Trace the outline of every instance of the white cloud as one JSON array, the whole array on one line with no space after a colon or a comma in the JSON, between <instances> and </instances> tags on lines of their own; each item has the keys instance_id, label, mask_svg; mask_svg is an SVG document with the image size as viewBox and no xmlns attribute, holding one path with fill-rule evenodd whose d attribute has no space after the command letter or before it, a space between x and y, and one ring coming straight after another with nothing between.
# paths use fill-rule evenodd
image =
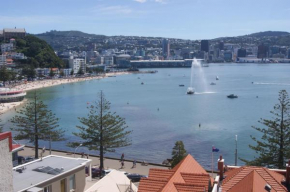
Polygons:
<instances>
[{"instance_id":1,"label":"white cloud","mask_svg":"<svg viewBox=\"0 0 290 192\"><path fill-rule=\"evenodd\" d=\"M167 3L166 0L155 0L155 2L165 4Z\"/></svg>"},{"instance_id":2,"label":"white cloud","mask_svg":"<svg viewBox=\"0 0 290 192\"><path fill-rule=\"evenodd\" d=\"M144 3L148 0L133 0L140 3Z\"/></svg>"},{"instance_id":3,"label":"white cloud","mask_svg":"<svg viewBox=\"0 0 290 192\"><path fill-rule=\"evenodd\" d=\"M126 6L103 6L99 7L95 8L94 7L93 12L103 14L119 14L126 15L132 13L132 9Z\"/></svg>"}]
</instances>

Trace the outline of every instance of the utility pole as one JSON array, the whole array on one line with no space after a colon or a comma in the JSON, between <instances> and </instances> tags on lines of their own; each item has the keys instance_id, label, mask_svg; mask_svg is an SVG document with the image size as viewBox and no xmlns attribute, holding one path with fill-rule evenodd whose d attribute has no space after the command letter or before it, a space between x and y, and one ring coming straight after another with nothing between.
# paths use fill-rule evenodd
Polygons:
<instances>
[{"instance_id":1,"label":"utility pole","mask_svg":"<svg viewBox=\"0 0 290 192\"><path fill-rule=\"evenodd\" d=\"M237 166L237 135L235 135L235 142L236 146L235 153L235 166Z\"/></svg>"}]
</instances>

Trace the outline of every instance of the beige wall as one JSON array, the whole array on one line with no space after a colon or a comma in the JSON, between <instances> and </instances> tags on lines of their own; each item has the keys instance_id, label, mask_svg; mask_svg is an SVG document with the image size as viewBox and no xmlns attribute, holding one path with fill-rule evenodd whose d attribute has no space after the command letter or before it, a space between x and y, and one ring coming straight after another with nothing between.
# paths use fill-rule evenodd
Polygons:
<instances>
[{"instance_id":1,"label":"beige wall","mask_svg":"<svg viewBox=\"0 0 290 192\"><path fill-rule=\"evenodd\" d=\"M57 178L52 181L36 186L42 188L47 186L50 185L52 186L52 192L59 192L60 190L60 184L62 179L66 178L66 192L69 192L69 179L71 175L75 174L76 190L74 191L79 192L83 192L85 188L85 183L86 177L84 167L81 168L77 170L66 174L62 176Z\"/></svg>"},{"instance_id":2,"label":"beige wall","mask_svg":"<svg viewBox=\"0 0 290 192\"><path fill-rule=\"evenodd\" d=\"M3 140L0 140L0 191L7 192L12 192L13 190L13 184L12 167L13 169L12 162L12 154L9 150L9 139L7 138Z\"/></svg>"}]
</instances>

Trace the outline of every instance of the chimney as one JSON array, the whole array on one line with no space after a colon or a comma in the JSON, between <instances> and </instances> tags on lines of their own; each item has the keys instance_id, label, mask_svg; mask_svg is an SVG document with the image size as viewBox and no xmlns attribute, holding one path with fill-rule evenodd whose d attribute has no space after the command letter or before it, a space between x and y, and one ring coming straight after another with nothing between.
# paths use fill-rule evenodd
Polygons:
<instances>
[{"instance_id":1,"label":"chimney","mask_svg":"<svg viewBox=\"0 0 290 192\"><path fill-rule=\"evenodd\" d=\"M290 184L290 161L289 159L288 164L286 164L286 185L289 186Z\"/></svg>"},{"instance_id":2,"label":"chimney","mask_svg":"<svg viewBox=\"0 0 290 192\"><path fill-rule=\"evenodd\" d=\"M224 159L222 157L221 155L218 161L218 168L219 172L220 180L223 180L224 172Z\"/></svg>"}]
</instances>

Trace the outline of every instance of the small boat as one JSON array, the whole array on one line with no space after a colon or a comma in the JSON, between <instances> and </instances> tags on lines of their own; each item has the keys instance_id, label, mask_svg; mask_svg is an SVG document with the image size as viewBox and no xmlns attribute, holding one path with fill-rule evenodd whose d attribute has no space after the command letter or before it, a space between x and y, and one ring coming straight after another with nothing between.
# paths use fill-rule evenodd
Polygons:
<instances>
[{"instance_id":1,"label":"small boat","mask_svg":"<svg viewBox=\"0 0 290 192\"><path fill-rule=\"evenodd\" d=\"M180 84L179 87L184 87L184 85L182 84Z\"/></svg>"},{"instance_id":2,"label":"small boat","mask_svg":"<svg viewBox=\"0 0 290 192\"><path fill-rule=\"evenodd\" d=\"M230 98L238 98L238 96L233 94L231 94L226 97Z\"/></svg>"},{"instance_id":3,"label":"small boat","mask_svg":"<svg viewBox=\"0 0 290 192\"><path fill-rule=\"evenodd\" d=\"M192 87L188 87L187 92L187 94L194 94L194 88Z\"/></svg>"},{"instance_id":4,"label":"small boat","mask_svg":"<svg viewBox=\"0 0 290 192\"><path fill-rule=\"evenodd\" d=\"M216 83L212 82L211 81L210 85L216 85Z\"/></svg>"},{"instance_id":5,"label":"small boat","mask_svg":"<svg viewBox=\"0 0 290 192\"><path fill-rule=\"evenodd\" d=\"M144 85L143 81L141 84L142 85Z\"/></svg>"},{"instance_id":6,"label":"small boat","mask_svg":"<svg viewBox=\"0 0 290 192\"><path fill-rule=\"evenodd\" d=\"M219 80L219 78L220 77L216 76L216 80Z\"/></svg>"}]
</instances>

